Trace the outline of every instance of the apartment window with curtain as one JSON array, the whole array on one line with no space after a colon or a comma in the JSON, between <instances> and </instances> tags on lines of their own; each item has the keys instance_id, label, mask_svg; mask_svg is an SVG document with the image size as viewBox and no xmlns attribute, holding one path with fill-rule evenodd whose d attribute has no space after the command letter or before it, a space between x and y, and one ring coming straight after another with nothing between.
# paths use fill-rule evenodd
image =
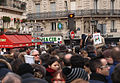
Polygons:
<instances>
[{"instance_id":1,"label":"apartment window with curtain","mask_svg":"<svg viewBox=\"0 0 120 83\"><path fill-rule=\"evenodd\" d=\"M56 31L56 22L52 22L51 25L51 29L52 31Z\"/></svg>"},{"instance_id":2,"label":"apartment window with curtain","mask_svg":"<svg viewBox=\"0 0 120 83\"><path fill-rule=\"evenodd\" d=\"M35 4L36 6L36 13L40 13L40 3Z\"/></svg>"}]
</instances>

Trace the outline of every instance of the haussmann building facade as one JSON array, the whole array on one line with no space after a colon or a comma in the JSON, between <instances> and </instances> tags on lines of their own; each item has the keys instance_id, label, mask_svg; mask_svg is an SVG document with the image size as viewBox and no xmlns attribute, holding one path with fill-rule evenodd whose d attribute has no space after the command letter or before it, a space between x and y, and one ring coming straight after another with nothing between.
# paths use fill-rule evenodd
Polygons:
<instances>
[{"instance_id":1,"label":"haussmann building facade","mask_svg":"<svg viewBox=\"0 0 120 83\"><path fill-rule=\"evenodd\" d=\"M27 15L27 19L31 21L36 23L40 23L40 24L42 28L43 26L45 35L50 36L56 36L61 35L65 41L69 41L69 30L70 32L68 25L68 14L73 13L75 14L74 20L75 26L76 31L74 41L75 39L75 43L79 43L82 34L86 34L93 33L95 29L99 29L101 30L101 34L108 40L107 43L112 42L118 42L120 37L120 0L29 0L29 3L27 3L28 7L27 9L28 14ZM59 28L59 24L61 24L60 26Z\"/></svg>"}]
</instances>

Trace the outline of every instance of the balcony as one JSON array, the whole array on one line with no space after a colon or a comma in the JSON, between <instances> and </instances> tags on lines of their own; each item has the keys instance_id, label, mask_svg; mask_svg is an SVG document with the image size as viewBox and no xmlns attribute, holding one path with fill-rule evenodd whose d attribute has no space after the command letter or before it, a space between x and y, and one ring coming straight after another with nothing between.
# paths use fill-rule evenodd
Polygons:
<instances>
[{"instance_id":1,"label":"balcony","mask_svg":"<svg viewBox=\"0 0 120 83\"><path fill-rule=\"evenodd\" d=\"M12 8L19 10L26 10L26 3L18 0L11 1L13 0L9 1L11 0L5 0L7 1L2 0L1 2L0 0L0 7L7 8L13 9Z\"/></svg>"},{"instance_id":2,"label":"balcony","mask_svg":"<svg viewBox=\"0 0 120 83\"><path fill-rule=\"evenodd\" d=\"M67 18L69 13L74 13L76 18L79 17L120 17L120 10L103 10L101 9L96 11L95 9L90 9L92 10L82 10L68 11L63 11L49 12L35 13L31 13L27 15L28 19L31 20L39 20L52 19L63 18Z\"/></svg>"}]
</instances>

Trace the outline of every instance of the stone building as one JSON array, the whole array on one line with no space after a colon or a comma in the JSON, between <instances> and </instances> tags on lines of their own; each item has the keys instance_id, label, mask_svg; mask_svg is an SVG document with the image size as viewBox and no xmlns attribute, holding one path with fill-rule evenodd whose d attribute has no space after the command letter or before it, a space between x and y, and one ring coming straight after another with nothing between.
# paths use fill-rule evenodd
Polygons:
<instances>
[{"instance_id":1,"label":"stone building","mask_svg":"<svg viewBox=\"0 0 120 83\"><path fill-rule=\"evenodd\" d=\"M17 29L21 27L21 23L22 19L25 19L26 17L25 13L26 11L25 12L26 8L26 3L20 0L0 0L0 28L4 28L4 30L9 29L7 28ZM3 21L4 17L7 17L7 19L4 23Z\"/></svg>"},{"instance_id":2,"label":"stone building","mask_svg":"<svg viewBox=\"0 0 120 83\"><path fill-rule=\"evenodd\" d=\"M45 28L44 29L44 33L50 35L54 35L58 34L62 35L64 40L69 40L69 36L68 19L68 14L73 13L75 14L75 19L74 17L76 32L74 40L78 40L81 38L81 34L86 34L93 33L95 29L100 29L102 34L107 40L109 39L112 41L118 42L120 37L120 0L28 0L27 11L27 17L31 22L40 23L41 27ZM58 24L61 23L62 25L62 29L58 29Z\"/></svg>"}]
</instances>

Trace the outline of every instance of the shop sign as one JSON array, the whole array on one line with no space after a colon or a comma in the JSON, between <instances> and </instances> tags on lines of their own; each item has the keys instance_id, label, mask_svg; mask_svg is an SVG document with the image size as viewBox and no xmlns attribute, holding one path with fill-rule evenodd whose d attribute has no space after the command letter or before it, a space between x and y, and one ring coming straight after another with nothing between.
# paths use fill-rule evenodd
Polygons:
<instances>
[{"instance_id":1,"label":"shop sign","mask_svg":"<svg viewBox=\"0 0 120 83\"><path fill-rule=\"evenodd\" d=\"M60 36L56 36L58 37L54 36L52 37L41 37L42 41L43 39L43 44L44 42L48 42L49 44L49 42L56 43L60 43L62 41L62 37Z\"/></svg>"}]
</instances>

